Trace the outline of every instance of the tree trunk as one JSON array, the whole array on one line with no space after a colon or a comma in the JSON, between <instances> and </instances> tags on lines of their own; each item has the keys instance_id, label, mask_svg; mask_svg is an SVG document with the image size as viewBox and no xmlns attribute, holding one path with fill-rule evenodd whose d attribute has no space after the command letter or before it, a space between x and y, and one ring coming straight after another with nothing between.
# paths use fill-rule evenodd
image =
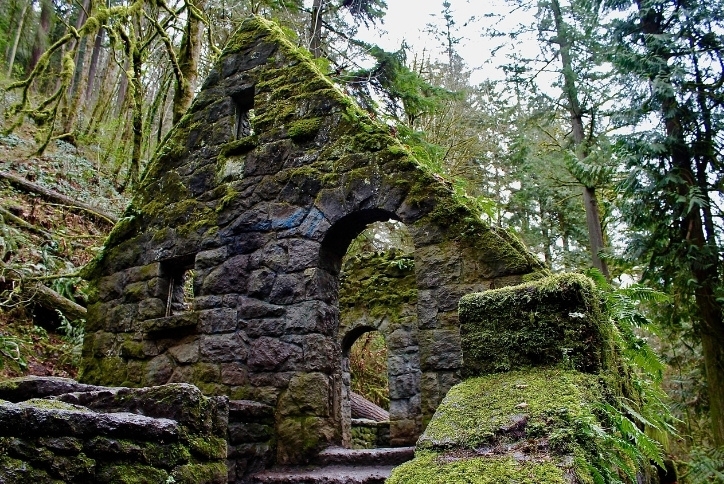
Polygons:
<instances>
[{"instance_id":1,"label":"tree trunk","mask_svg":"<svg viewBox=\"0 0 724 484\"><path fill-rule=\"evenodd\" d=\"M314 0L312 8L310 30L310 51L315 58L322 57L321 45L322 23L322 12L324 0Z\"/></svg>"},{"instance_id":2,"label":"tree trunk","mask_svg":"<svg viewBox=\"0 0 724 484\"><path fill-rule=\"evenodd\" d=\"M719 257L715 241L707 241L704 230L703 214L698 204L689 204L678 220L680 241L695 249L696 259L692 260L689 248L680 257L682 266L690 271L696 284L694 295L700 324L698 330L701 339L706 373L713 438L716 446L724 445L724 326L722 306L716 299L716 290L719 280ZM661 116L664 122L672 173L682 181L676 185L676 192L684 199L688 198L691 191L697 188L693 159L684 134L681 117L683 113L673 89L655 89L654 94L661 105ZM658 72L650 73L650 80L659 82L670 79L671 69L668 63L670 55L665 44L657 41L650 43L649 39L666 33L662 17L652 8L637 0L641 28L650 57L658 63Z\"/></svg>"},{"instance_id":3,"label":"tree trunk","mask_svg":"<svg viewBox=\"0 0 724 484\"><path fill-rule=\"evenodd\" d=\"M120 117L125 104L128 87L128 77L127 72L129 68L129 60L127 57L124 63L123 72L120 78L120 84L117 97L116 104L116 108L115 115Z\"/></svg>"},{"instance_id":4,"label":"tree trunk","mask_svg":"<svg viewBox=\"0 0 724 484\"><path fill-rule=\"evenodd\" d=\"M577 158L582 161L587 157L588 153L584 131L582 109L578 97L578 90L570 52L571 42L570 35L563 20L559 0L551 0L551 7L553 11L556 29L557 41L559 45L562 65L562 72L564 80L564 94L568 103L568 110L570 114L574 145ZM604 239L595 187L584 182L583 199L585 208L592 263L595 268L599 269L606 279L611 279L606 261L600 258L600 253L604 248Z\"/></svg>"},{"instance_id":5,"label":"tree trunk","mask_svg":"<svg viewBox=\"0 0 724 484\"><path fill-rule=\"evenodd\" d=\"M22 30L24 26L25 20L26 15L29 10L31 0L27 0L23 5L22 10L18 19L18 24L17 29L9 54L7 64L8 65L7 76L11 78L14 64L15 58L21 35Z\"/></svg>"},{"instance_id":6,"label":"tree trunk","mask_svg":"<svg viewBox=\"0 0 724 484\"><path fill-rule=\"evenodd\" d=\"M140 174L143 138L143 93L141 81L142 73L142 56L135 44L132 52L133 78L131 79L132 95L132 104L133 108L132 117L132 127L133 135L132 154L126 182L124 186L135 187Z\"/></svg>"},{"instance_id":7,"label":"tree trunk","mask_svg":"<svg viewBox=\"0 0 724 484\"><path fill-rule=\"evenodd\" d=\"M99 58L105 31L102 26L97 33L95 39L88 72L88 81L83 100L83 104L86 105L91 96L95 84L95 80Z\"/></svg>"},{"instance_id":8,"label":"tree trunk","mask_svg":"<svg viewBox=\"0 0 724 484\"><path fill-rule=\"evenodd\" d=\"M36 33L31 55L30 63L28 67L28 72L32 71L37 64L41 56L47 48L48 36L51 21L52 9L52 4L50 0L41 0L41 8L40 19Z\"/></svg>"},{"instance_id":9,"label":"tree trunk","mask_svg":"<svg viewBox=\"0 0 724 484\"><path fill-rule=\"evenodd\" d=\"M181 78L176 80L176 87L173 100L173 124L176 124L187 111L193 100L198 74L198 64L201 50L203 29L202 28L203 21L193 10L204 11L206 0L187 0L187 21L182 38L178 59Z\"/></svg>"}]
</instances>

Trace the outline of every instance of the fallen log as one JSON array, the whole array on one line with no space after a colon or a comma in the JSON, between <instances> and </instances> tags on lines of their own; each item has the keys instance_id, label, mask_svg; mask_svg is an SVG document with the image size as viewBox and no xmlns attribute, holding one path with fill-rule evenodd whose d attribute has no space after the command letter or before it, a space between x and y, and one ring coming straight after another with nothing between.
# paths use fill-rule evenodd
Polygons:
<instances>
[{"instance_id":1,"label":"fallen log","mask_svg":"<svg viewBox=\"0 0 724 484\"><path fill-rule=\"evenodd\" d=\"M21 289L23 296L31 300L45 309L53 311L58 309L68 320L73 321L85 318L87 313L86 308L61 295L55 291L40 283L31 283Z\"/></svg>"},{"instance_id":2,"label":"fallen log","mask_svg":"<svg viewBox=\"0 0 724 484\"><path fill-rule=\"evenodd\" d=\"M114 224L118 221L118 217L110 213L73 199L55 191L31 182L24 178L5 171L0 171L0 179L6 180L18 188L31 193L37 194L48 200L58 203L80 210L84 211L96 217L112 224Z\"/></svg>"},{"instance_id":3,"label":"fallen log","mask_svg":"<svg viewBox=\"0 0 724 484\"><path fill-rule=\"evenodd\" d=\"M0 206L0 216L4 219L6 223L11 223L17 227L22 228L26 230L42 237L47 240L52 240L52 235L44 230L36 226L31 224L20 218L16 216L4 208Z\"/></svg>"}]
</instances>

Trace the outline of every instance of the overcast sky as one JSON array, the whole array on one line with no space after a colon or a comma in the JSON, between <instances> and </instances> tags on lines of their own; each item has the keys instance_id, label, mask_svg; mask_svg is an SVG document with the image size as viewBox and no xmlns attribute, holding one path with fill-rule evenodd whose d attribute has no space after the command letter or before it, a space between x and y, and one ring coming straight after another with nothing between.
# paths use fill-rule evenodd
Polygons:
<instances>
[{"instance_id":1,"label":"overcast sky","mask_svg":"<svg viewBox=\"0 0 724 484\"><path fill-rule=\"evenodd\" d=\"M519 11L511 15L505 15L510 9L503 0L449 0L458 32L455 36L462 37L457 49L470 68L483 68L474 72L473 81L479 82L487 78L501 79L502 75L495 67L495 62L485 64L490 58L490 54L497 44L493 41L482 37L482 33L492 20L484 15L493 13L503 15L503 19L496 19L496 26L500 31L512 30L515 25L526 18L530 19L530 15ZM434 39L427 31L430 23L437 24L441 30L444 26L444 20L442 16L443 0L387 0L388 7L382 28L386 32L382 35L373 29L369 31L361 31L359 36L365 40L376 43L386 50L395 50L399 48L403 40L418 54L424 51L443 57L443 48L439 40ZM530 45L530 49L537 50L537 46Z\"/></svg>"}]
</instances>

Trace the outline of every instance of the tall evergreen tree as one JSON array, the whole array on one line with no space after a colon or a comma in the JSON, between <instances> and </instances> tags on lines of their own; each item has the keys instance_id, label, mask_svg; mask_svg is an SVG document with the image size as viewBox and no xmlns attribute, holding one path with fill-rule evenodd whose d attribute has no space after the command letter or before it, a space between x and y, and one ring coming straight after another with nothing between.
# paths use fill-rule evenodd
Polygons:
<instances>
[{"instance_id":1,"label":"tall evergreen tree","mask_svg":"<svg viewBox=\"0 0 724 484\"><path fill-rule=\"evenodd\" d=\"M613 40L618 47L612 59L628 82L632 102L629 112L642 127L622 140L621 147L630 171L625 190L627 205L624 213L635 235L631 256L646 261L646 279L676 293L682 303L688 302L703 353L706 371L712 434L715 445L724 445L724 341L722 261L723 235L721 215L723 166L721 148L724 108L724 5L723 1L698 2L687 0L619 0L607 2L609 8L627 11L628 17L618 22Z\"/></svg>"}]
</instances>

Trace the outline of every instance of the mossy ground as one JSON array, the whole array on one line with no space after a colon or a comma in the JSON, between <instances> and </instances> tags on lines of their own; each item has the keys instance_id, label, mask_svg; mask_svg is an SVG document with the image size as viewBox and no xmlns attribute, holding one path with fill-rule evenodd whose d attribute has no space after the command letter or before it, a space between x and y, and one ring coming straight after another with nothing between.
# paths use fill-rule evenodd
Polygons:
<instances>
[{"instance_id":1,"label":"mossy ground","mask_svg":"<svg viewBox=\"0 0 724 484\"><path fill-rule=\"evenodd\" d=\"M603 398L598 376L557 368L539 368L529 370L495 374L469 379L453 387L442 402L417 445L416 459L395 469L388 483L396 484L417 483L451 483L552 484L591 481L586 452L595 451L597 443L593 437L584 434L599 423L594 408Z\"/></svg>"},{"instance_id":2,"label":"mossy ground","mask_svg":"<svg viewBox=\"0 0 724 484\"><path fill-rule=\"evenodd\" d=\"M427 452L396 468L386 483L391 484L512 484L569 484L564 471L549 460L535 461L517 461L511 457L481 457L466 459L445 456L431 452Z\"/></svg>"},{"instance_id":3,"label":"mossy ground","mask_svg":"<svg viewBox=\"0 0 724 484\"><path fill-rule=\"evenodd\" d=\"M533 438L545 436L549 438L557 433L564 434L573 421L591 418L594 403L602 398L597 376L569 370L551 368L509 372L468 379L450 390L418 443L418 449L436 449L449 448L473 450L485 445L492 446L499 444L501 440L518 440L522 435ZM512 437L507 436L514 431L523 433ZM521 417L525 417L525 425L520 424ZM509 433L502 429L514 427Z\"/></svg>"}]
</instances>

